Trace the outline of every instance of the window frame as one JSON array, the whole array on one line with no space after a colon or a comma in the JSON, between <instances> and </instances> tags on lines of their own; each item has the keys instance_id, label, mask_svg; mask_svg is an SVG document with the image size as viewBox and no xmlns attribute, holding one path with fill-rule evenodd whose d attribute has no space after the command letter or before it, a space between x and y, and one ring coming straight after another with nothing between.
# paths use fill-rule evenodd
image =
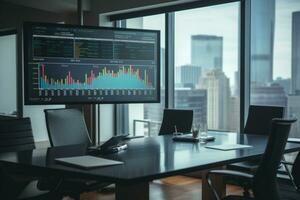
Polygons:
<instances>
[{"instance_id":1,"label":"window frame","mask_svg":"<svg viewBox=\"0 0 300 200\"><path fill-rule=\"evenodd\" d=\"M22 34L19 34L22 32L17 28L9 28L7 29L0 29L0 36L16 35L16 81L17 79L16 88L16 98L17 96L16 103L16 109L17 113L12 117L22 117L23 115L23 102L22 91L23 93L22 87L23 79L22 75L23 71L22 70L22 66L19 65L22 64L22 57L19 56L22 55ZM0 114L3 116L8 116L5 114Z\"/></svg>"},{"instance_id":2,"label":"window frame","mask_svg":"<svg viewBox=\"0 0 300 200\"><path fill-rule=\"evenodd\" d=\"M197 1L149 9L145 9L126 13L115 14L108 16L109 20L115 22L115 27L122 27L126 26L126 19L149 16L159 14L165 14L165 87L165 108L174 108L175 80L174 74L175 58L174 60L175 52L174 48L175 42L174 32L175 28L175 12L197 8L207 7L229 3L239 2L240 6L239 10L240 14L239 19L239 44L240 46L239 51L240 83L240 118L239 122L240 126L239 129L241 133L243 133L248 113L248 108L250 104L250 64L251 37L250 33L251 27L251 0L211 0L207 1ZM122 133L122 130L129 130L128 125L123 125L125 124L119 121L125 118L121 116L126 116L126 113L120 111L120 105L115 105L116 112L115 113L115 118L116 122L114 122L116 133ZM128 108L127 110L127 116L128 114ZM121 124L124 127L120 127Z\"/></svg>"}]
</instances>

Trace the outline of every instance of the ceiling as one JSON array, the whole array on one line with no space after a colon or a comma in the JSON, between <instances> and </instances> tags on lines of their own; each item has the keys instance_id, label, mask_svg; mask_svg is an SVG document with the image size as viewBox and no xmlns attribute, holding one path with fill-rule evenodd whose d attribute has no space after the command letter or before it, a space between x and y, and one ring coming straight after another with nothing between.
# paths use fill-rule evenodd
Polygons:
<instances>
[{"instance_id":1,"label":"ceiling","mask_svg":"<svg viewBox=\"0 0 300 200\"><path fill-rule=\"evenodd\" d=\"M169 5L180 4L180 3L196 1L206 1L204 0L82 0L82 7L84 11L90 11L96 13L116 13L132 11L143 8L151 8ZM47 11L59 13L68 13L77 11L77 0L0 0L1 1L23 6L37 9Z\"/></svg>"},{"instance_id":2,"label":"ceiling","mask_svg":"<svg viewBox=\"0 0 300 200\"><path fill-rule=\"evenodd\" d=\"M61 13L76 12L77 8L77 0L0 0L6 2L19 5L33 8L47 11ZM90 0L82 0L83 4L83 10L89 10L89 4Z\"/></svg>"}]
</instances>

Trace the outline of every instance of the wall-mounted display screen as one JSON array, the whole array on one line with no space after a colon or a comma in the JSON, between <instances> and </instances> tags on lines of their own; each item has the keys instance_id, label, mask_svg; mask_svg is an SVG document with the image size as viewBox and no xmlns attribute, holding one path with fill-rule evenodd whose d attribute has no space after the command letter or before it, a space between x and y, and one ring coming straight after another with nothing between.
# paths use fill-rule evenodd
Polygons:
<instances>
[{"instance_id":1,"label":"wall-mounted display screen","mask_svg":"<svg viewBox=\"0 0 300 200\"><path fill-rule=\"evenodd\" d=\"M134 103L159 102L160 98L160 32L152 30L143 30L80 26L57 24L50 24L26 22L23 27L24 53L24 83L25 103L30 105L35 104L62 104L85 103Z\"/></svg>"}]
</instances>

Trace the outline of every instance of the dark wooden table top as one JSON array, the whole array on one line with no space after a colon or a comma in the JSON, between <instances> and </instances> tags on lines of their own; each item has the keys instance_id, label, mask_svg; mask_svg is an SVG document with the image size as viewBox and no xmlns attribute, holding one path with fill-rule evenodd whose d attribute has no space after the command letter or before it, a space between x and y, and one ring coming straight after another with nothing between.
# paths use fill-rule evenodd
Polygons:
<instances>
[{"instance_id":1,"label":"dark wooden table top","mask_svg":"<svg viewBox=\"0 0 300 200\"><path fill-rule=\"evenodd\" d=\"M4 153L0 154L0 164L9 169L23 171L21 172L36 176L61 176L82 178L122 183L137 181L143 182L179 174L183 174L189 172L217 167L236 162L238 162L260 157L263 153L265 149L267 141L267 136L250 135L224 132L209 132L209 135L215 136L217 140L205 144L201 143L194 143L174 142L171 136L160 136L154 137L133 139L128 142L128 149L121 152L108 155L98 155L98 156L111 159L123 161L123 165L112 166L95 168L86 170L62 165L55 162L54 158L75 156L87 154L84 146L78 145L44 149L36 149L31 151ZM253 148L225 151L210 149L204 147L207 145L213 145L216 144L245 144L253 146ZM300 143L287 143L286 148L286 152L291 152L300 150Z\"/></svg>"}]
</instances>

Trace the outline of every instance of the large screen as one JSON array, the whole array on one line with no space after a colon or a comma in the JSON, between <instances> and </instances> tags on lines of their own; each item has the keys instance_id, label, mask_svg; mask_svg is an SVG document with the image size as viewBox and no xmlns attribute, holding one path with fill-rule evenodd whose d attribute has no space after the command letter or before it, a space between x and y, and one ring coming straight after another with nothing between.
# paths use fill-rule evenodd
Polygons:
<instances>
[{"instance_id":1,"label":"large screen","mask_svg":"<svg viewBox=\"0 0 300 200\"><path fill-rule=\"evenodd\" d=\"M24 82L25 104L62 104L85 103L129 103L156 102L160 102L160 79L159 75L160 63L160 32L151 30L124 29L80 26L57 24L31 23L27 22L23 27L24 53Z\"/></svg>"}]
</instances>

